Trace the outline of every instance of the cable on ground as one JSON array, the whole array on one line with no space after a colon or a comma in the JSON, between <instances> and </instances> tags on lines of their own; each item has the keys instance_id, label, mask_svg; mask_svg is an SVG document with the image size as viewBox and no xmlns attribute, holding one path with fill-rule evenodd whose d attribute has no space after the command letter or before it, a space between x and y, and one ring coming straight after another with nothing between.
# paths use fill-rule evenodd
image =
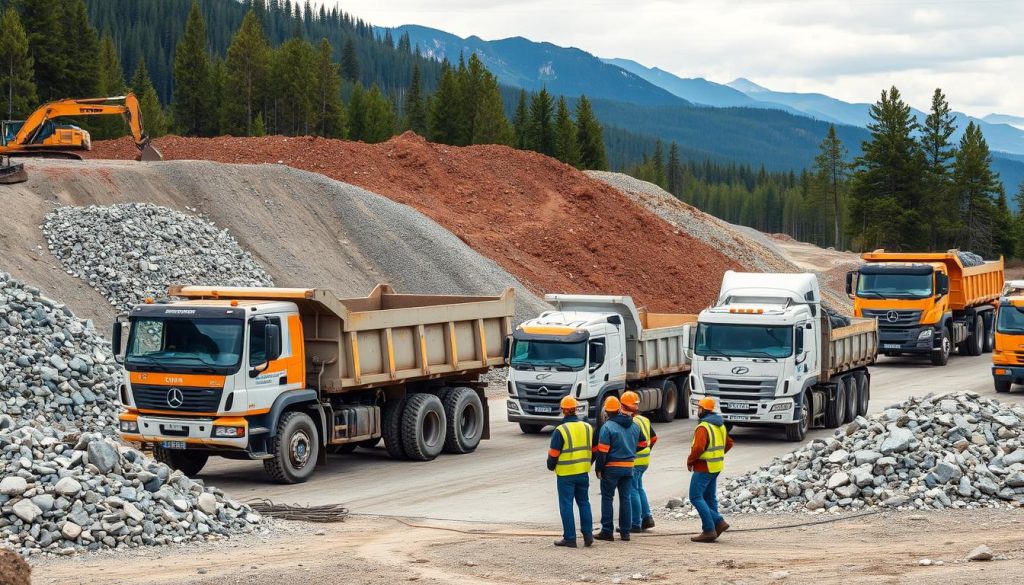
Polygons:
<instances>
[{"instance_id":1,"label":"cable on ground","mask_svg":"<svg viewBox=\"0 0 1024 585\"><path fill-rule=\"evenodd\" d=\"M287 504L278 504L268 499L255 499L244 502L257 512L264 515L279 519L321 523L343 522L349 514L348 509L339 504L335 504L315 506L306 506Z\"/></svg>"}]
</instances>

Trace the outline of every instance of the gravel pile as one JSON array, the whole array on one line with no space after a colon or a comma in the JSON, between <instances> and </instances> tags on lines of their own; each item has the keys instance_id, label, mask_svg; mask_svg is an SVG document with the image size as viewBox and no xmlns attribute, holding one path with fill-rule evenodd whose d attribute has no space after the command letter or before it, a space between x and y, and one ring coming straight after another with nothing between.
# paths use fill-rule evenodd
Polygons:
<instances>
[{"instance_id":1,"label":"gravel pile","mask_svg":"<svg viewBox=\"0 0 1024 585\"><path fill-rule=\"evenodd\" d=\"M960 260L964 267L974 267L983 265L985 261L982 256L968 251L959 251L958 254Z\"/></svg>"},{"instance_id":2,"label":"gravel pile","mask_svg":"<svg viewBox=\"0 0 1024 585\"><path fill-rule=\"evenodd\" d=\"M814 440L807 446L777 459L760 470L732 479L720 487L720 508L725 512L844 511L868 508L896 508L929 509L995 507L1024 504L1024 406L1009 406L969 391L912 399L888 409L869 420L862 417L836 431L834 438ZM668 516L685 517L689 507L679 498L669 503Z\"/></svg>"},{"instance_id":3,"label":"gravel pile","mask_svg":"<svg viewBox=\"0 0 1024 585\"><path fill-rule=\"evenodd\" d=\"M6 546L15 547L23 556L42 553L71 554L79 551L177 543L198 540L211 540L260 528L264 522L262 516L247 506L226 498L220 490L207 488L134 449L115 442L98 433L62 434L52 428L35 425L0 431L0 533Z\"/></svg>"},{"instance_id":4,"label":"gravel pile","mask_svg":"<svg viewBox=\"0 0 1024 585\"><path fill-rule=\"evenodd\" d=\"M51 252L60 260L67 272L84 280L108 299L113 306L124 310L148 297L165 296L168 285L174 283L233 286L273 286L271 278L229 233L198 217L150 204L132 203L109 206L59 207L47 215L43 228Z\"/></svg>"},{"instance_id":5,"label":"gravel pile","mask_svg":"<svg viewBox=\"0 0 1024 585\"><path fill-rule=\"evenodd\" d=\"M39 291L16 280L6 273L0 273L0 428L31 420L46 424L91 430L105 429L112 433L116 422L119 369L114 362L109 343L93 330L91 323L78 320L68 307L41 295Z\"/></svg>"}]
</instances>

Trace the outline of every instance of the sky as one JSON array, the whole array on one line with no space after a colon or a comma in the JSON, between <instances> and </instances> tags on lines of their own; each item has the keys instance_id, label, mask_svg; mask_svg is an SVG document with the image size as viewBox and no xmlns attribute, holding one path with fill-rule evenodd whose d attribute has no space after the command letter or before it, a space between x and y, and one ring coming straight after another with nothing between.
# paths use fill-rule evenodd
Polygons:
<instances>
[{"instance_id":1,"label":"sky","mask_svg":"<svg viewBox=\"0 0 1024 585\"><path fill-rule=\"evenodd\" d=\"M882 89L896 84L910 104L927 112L933 90L941 86L954 109L978 116L994 113L1024 116L1024 0L520 0L323 0L376 25L422 24L464 37L475 35L487 40L518 36L582 49L598 56L626 58L685 77L701 77L724 84L740 76L777 91L819 92L850 102L875 102Z\"/></svg>"}]
</instances>

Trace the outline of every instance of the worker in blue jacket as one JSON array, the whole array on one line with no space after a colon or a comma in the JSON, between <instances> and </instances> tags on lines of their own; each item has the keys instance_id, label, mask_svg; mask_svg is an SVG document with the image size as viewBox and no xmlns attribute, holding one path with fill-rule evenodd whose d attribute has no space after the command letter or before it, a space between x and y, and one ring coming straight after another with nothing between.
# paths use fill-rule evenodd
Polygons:
<instances>
[{"instance_id":1,"label":"worker in blue jacket","mask_svg":"<svg viewBox=\"0 0 1024 585\"><path fill-rule=\"evenodd\" d=\"M596 538L600 540L614 541L613 526L613 506L616 489L619 495L619 521L618 526L621 540L629 541L631 525L631 494L633 487L633 472L634 462L640 439L640 432L629 414L622 411L620 401L612 395L605 400L604 409L609 416L608 421L601 426L597 448L596 472L601 481L601 531Z\"/></svg>"}]
</instances>

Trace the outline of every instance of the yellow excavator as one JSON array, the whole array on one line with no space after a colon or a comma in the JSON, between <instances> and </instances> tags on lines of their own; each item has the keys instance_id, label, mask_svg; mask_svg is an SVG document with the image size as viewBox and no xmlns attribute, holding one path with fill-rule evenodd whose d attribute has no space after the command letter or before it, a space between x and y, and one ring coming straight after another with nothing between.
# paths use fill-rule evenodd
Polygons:
<instances>
[{"instance_id":1,"label":"yellow excavator","mask_svg":"<svg viewBox=\"0 0 1024 585\"><path fill-rule=\"evenodd\" d=\"M91 137L87 131L70 124L56 124L55 118L103 115L122 115L127 123L140 153L140 161L162 161L162 156L144 132L139 102L133 93L124 96L101 98L77 99L66 99L48 103L36 110L24 121L0 121L0 158L25 156L79 159L83 158L74 151L91 150ZM24 169L11 170L22 165L0 164L0 182L21 182L9 179L24 175Z\"/></svg>"}]
</instances>

